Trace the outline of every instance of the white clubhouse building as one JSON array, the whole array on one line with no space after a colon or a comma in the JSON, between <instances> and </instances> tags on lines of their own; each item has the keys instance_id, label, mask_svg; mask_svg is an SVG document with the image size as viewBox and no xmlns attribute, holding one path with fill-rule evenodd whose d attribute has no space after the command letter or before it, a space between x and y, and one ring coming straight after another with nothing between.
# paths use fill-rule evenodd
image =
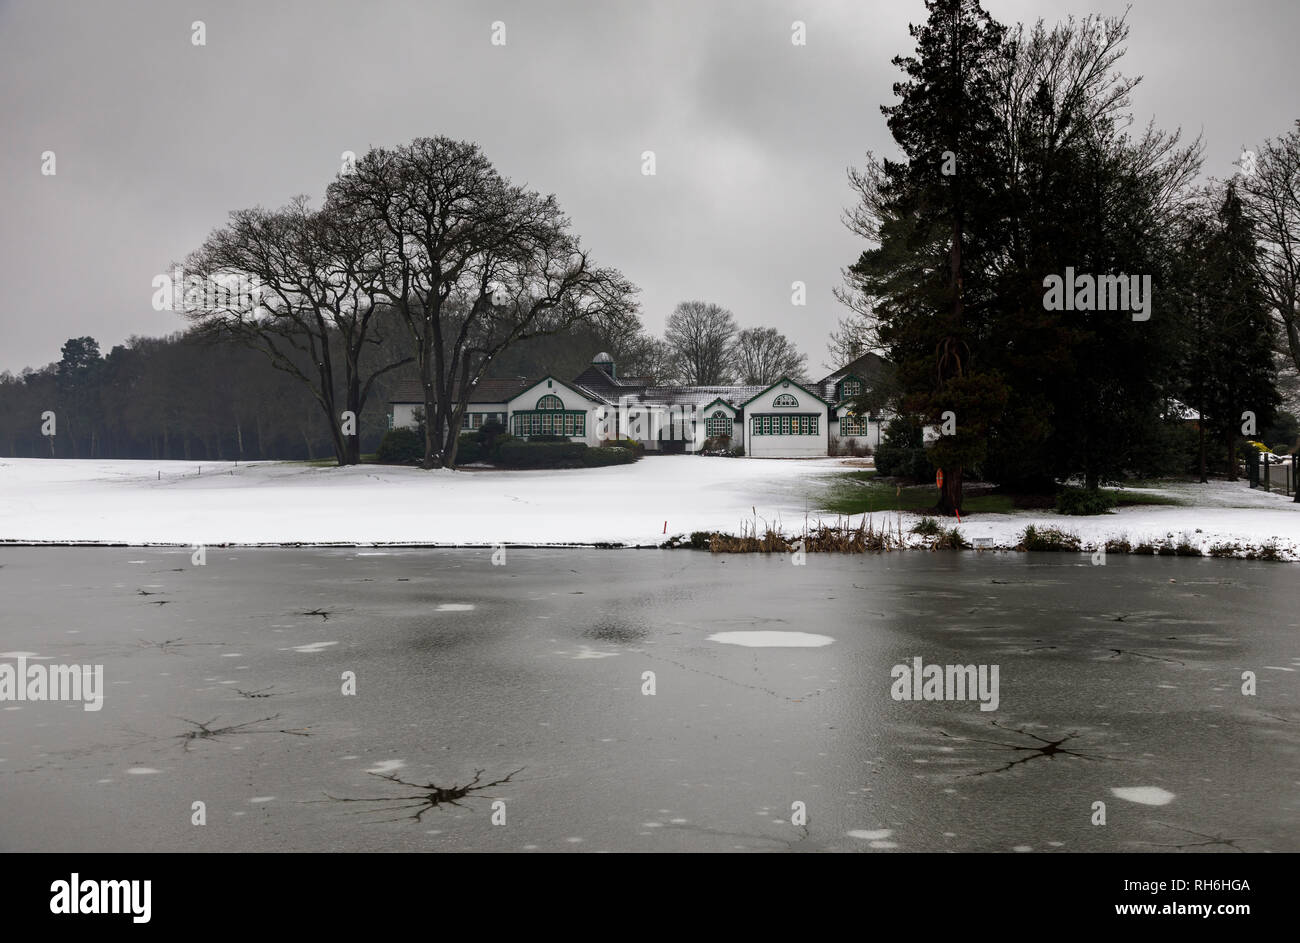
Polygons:
<instances>
[{"instance_id":1,"label":"white clubhouse building","mask_svg":"<svg viewBox=\"0 0 1300 943\"><path fill-rule=\"evenodd\" d=\"M867 354L815 383L801 383L785 377L768 386L657 386L649 377L620 377L612 357L601 352L587 369L568 382L549 375L535 381L484 379L472 391L462 426L467 432L495 420L516 436L559 435L594 446L613 438L633 438L652 452L696 452L706 448L743 448L746 458L781 458L823 457L863 445L876 449L889 416L855 416L847 404L884 375L889 365L875 354ZM390 428L414 426L423 402L418 382L400 383L390 403Z\"/></svg>"}]
</instances>

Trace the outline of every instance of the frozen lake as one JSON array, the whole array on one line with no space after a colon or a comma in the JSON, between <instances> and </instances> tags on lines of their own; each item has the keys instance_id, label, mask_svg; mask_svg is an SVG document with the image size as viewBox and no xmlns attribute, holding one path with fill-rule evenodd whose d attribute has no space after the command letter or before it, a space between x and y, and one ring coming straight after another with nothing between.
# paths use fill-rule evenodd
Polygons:
<instances>
[{"instance_id":1,"label":"frozen lake","mask_svg":"<svg viewBox=\"0 0 1300 943\"><path fill-rule=\"evenodd\" d=\"M192 566L188 549L0 548L0 662L104 666L104 706L29 701L0 703L0 851L232 850L1061 851L1300 851L1300 576L1293 565L1112 555L1098 568L1083 555L909 553L853 557L764 558L683 551L514 550L496 567L490 550L207 549L206 566ZM920 658L925 665L997 666L998 702L895 699L896 667ZM1255 672L1257 694L1243 695L1242 672ZM341 692L353 672L356 695ZM206 825L192 824L201 801Z\"/></svg>"}]
</instances>

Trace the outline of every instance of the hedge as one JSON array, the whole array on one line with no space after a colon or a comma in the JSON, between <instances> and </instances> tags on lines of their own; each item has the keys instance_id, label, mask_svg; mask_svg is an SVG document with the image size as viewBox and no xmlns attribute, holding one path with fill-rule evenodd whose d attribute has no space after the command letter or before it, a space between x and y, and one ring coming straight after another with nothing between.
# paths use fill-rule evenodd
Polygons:
<instances>
[{"instance_id":1,"label":"hedge","mask_svg":"<svg viewBox=\"0 0 1300 943\"><path fill-rule=\"evenodd\" d=\"M513 440L501 443L497 451L500 464L511 468L542 468L575 467L582 464L587 447L584 443L565 442L526 442Z\"/></svg>"},{"instance_id":2,"label":"hedge","mask_svg":"<svg viewBox=\"0 0 1300 943\"><path fill-rule=\"evenodd\" d=\"M612 465L627 464L635 462L639 456L636 451L623 447L597 447L587 449L581 456L582 464L587 467L600 467Z\"/></svg>"},{"instance_id":3,"label":"hedge","mask_svg":"<svg viewBox=\"0 0 1300 943\"><path fill-rule=\"evenodd\" d=\"M1113 494L1094 489L1066 488L1058 494L1056 502L1056 512L1066 515L1079 516L1109 513L1117 504L1116 498Z\"/></svg>"},{"instance_id":4,"label":"hedge","mask_svg":"<svg viewBox=\"0 0 1300 943\"><path fill-rule=\"evenodd\" d=\"M387 432L379 444L376 454L376 461L381 464L407 464L422 462L424 455L424 446L423 437L415 430L407 428L397 428Z\"/></svg>"},{"instance_id":5,"label":"hedge","mask_svg":"<svg viewBox=\"0 0 1300 943\"><path fill-rule=\"evenodd\" d=\"M635 452L639 457L644 453L645 449L644 444L636 440L623 438L619 439L604 440L599 447L606 448L616 448L628 450Z\"/></svg>"},{"instance_id":6,"label":"hedge","mask_svg":"<svg viewBox=\"0 0 1300 943\"><path fill-rule=\"evenodd\" d=\"M463 432L459 435L456 456L456 464L461 465L477 462L483 457L484 449L477 432Z\"/></svg>"}]
</instances>

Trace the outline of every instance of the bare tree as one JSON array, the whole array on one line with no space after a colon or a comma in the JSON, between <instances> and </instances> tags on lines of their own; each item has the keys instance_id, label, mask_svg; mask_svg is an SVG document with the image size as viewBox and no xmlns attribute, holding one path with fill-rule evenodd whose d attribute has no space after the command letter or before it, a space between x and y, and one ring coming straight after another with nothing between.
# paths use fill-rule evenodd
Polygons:
<instances>
[{"instance_id":1,"label":"bare tree","mask_svg":"<svg viewBox=\"0 0 1300 943\"><path fill-rule=\"evenodd\" d=\"M518 340L564 331L577 323L600 319L631 307L635 290L617 270L595 266L552 196L542 196L503 179L474 143L424 137L394 149L374 149L357 162L355 170L331 184L327 205L341 207L374 237L373 269L380 296L400 314L410 333L424 396L426 422L424 468L454 465L458 434L469 394L495 356Z\"/></svg>"},{"instance_id":2,"label":"bare tree","mask_svg":"<svg viewBox=\"0 0 1300 943\"><path fill-rule=\"evenodd\" d=\"M1282 351L1300 371L1300 120L1296 120L1296 128L1281 138L1266 140L1258 155L1246 155L1243 159L1243 180L1241 186L1245 209L1252 223L1259 242L1256 260L1260 281L1281 325L1285 346Z\"/></svg>"},{"instance_id":3,"label":"bare tree","mask_svg":"<svg viewBox=\"0 0 1300 943\"><path fill-rule=\"evenodd\" d=\"M187 281L180 298L188 317L209 335L236 339L264 353L273 365L305 385L325 414L339 465L359 463L359 421L366 399L378 377L411 361L408 355L369 366L367 353L382 344L383 314L371 266L376 250L364 228L336 209L312 211L302 195L280 210L250 209L233 212L229 224L214 231L186 261Z\"/></svg>"},{"instance_id":4,"label":"bare tree","mask_svg":"<svg viewBox=\"0 0 1300 943\"><path fill-rule=\"evenodd\" d=\"M734 344L732 355L739 382L752 385L767 385L786 377L802 382L806 380L807 357L797 351L793 343L776 329L770 328L749 328L740 331Z\"/></svg>"},{"instance_id":5,"label":"bare tree","mask_svg":"<svg viewBox=\"0 0 1300 943\"><path fill-rule=\"evenodd\" d=\"M664 341L644 333L639 333L623 338L621 343L611 343L611 350L619 365L620 376L651 377L658 385L676 383L676 371L672 351Z\"/></svg>"},{"instance_id":6,"label":"bare tree","mask_svg":"<svg viewBox=\"0 0 1300 943\"><path fill-rule=\"evenodd\" d=\"M671 351L677 379L684 384L705 386L731 383L733 375L733 342L737 333L734 317L730 311L716 304L698 300L679 303L668 320L665 332L665 341Z\"/></svg>"}]
</instances>

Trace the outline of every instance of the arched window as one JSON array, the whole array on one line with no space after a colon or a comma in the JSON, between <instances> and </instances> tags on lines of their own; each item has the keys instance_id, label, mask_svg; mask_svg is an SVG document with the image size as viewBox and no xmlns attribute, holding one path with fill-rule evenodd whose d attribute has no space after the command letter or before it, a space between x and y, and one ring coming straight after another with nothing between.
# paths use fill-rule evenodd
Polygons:
<instances>
[{"instance_id":1,"label":"arched window","mask_svg":"<svg viewBox=\"0 0 1300 943\"><path fill-rule=\"evenodd\" d=\"M773 401L773 407L798 407L798 400L791 394L779 394Z\"/></svg>"},{"instance_id":2,"label":"arched window","mask_svg":"<svg viewBox=\"0 0 1300 943\"><path fill-rule=\"evenodd\" d=\"M709 437L730 436L733 430L733 419L724 411L718 408L706 420L706 433Z\"/></svg>"},{"instance_id":3,"label":"arched window","mask_svg":"<svg viewBox=\"0 0 1300 943\"><path fill-rule=\"evenodd\" d=\"M562 410L564 407L562 400L557 396L553 394L548 394L541 397L538 401L536 407L537 410Z\"/></svg>"}]
</instances>

